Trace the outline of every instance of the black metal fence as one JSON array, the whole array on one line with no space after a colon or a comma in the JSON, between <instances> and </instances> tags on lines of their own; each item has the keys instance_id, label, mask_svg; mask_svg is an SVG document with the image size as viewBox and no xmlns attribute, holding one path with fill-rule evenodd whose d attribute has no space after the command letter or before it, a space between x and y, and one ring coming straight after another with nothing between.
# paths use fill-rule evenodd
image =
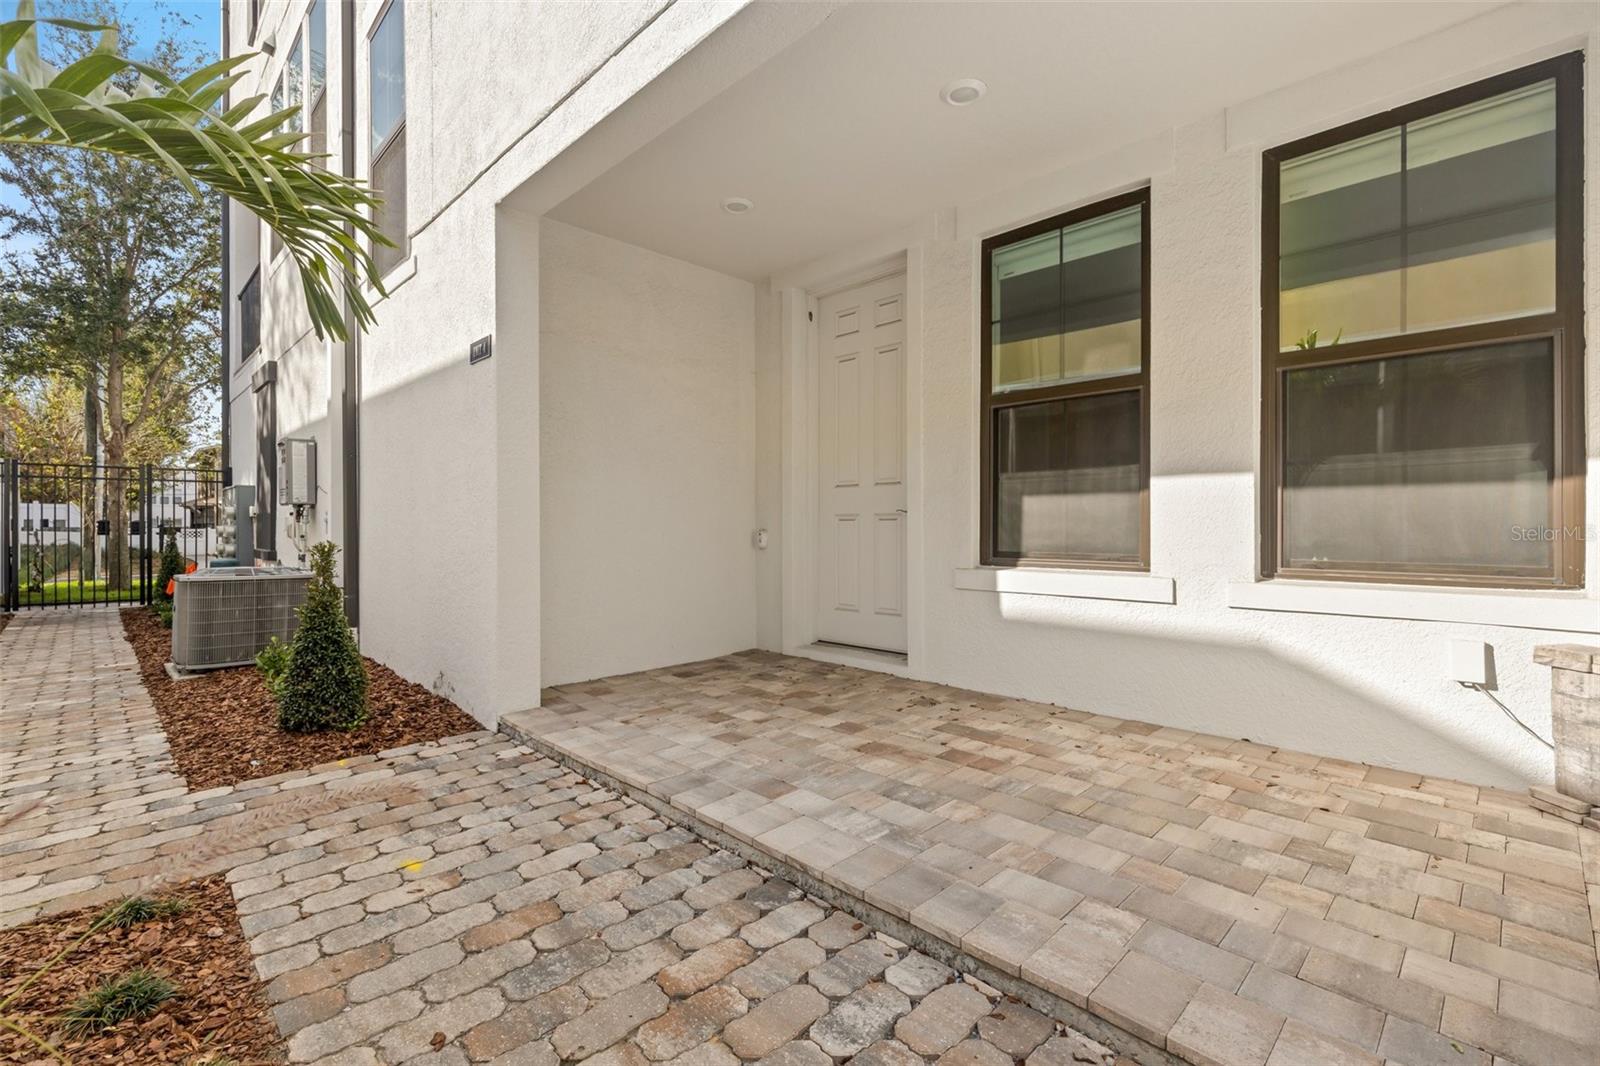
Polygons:
<instances>
[{"instance_id":1,"label":"black metal fence","mask_svg":"<svg viewBox=\"0 0 1600 1066\"><path fill-rule=\"evenodd\" d=\"M223 479L220 470L0 460L0 567L0 608L8 610L151 602L165 539L170 536L186 561L204 569L217 551L217 523Z\"/></svg>"}]
</instances>

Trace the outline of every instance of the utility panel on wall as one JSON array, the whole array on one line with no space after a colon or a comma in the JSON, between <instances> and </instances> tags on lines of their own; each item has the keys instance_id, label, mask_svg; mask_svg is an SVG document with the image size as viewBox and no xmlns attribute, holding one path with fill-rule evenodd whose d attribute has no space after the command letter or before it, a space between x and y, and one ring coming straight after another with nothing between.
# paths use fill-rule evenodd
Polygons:
<instances>
[{"instance_id":1,"label":"utility panel on wall","mask_svg":"<svg viewBox=\"0 0 1600 1066\"><path fill-rule=\"evenodd\" d=\"M279 504L290 506L315 506L317 486L316 481L316 441L309 438L287 438L278 442L278 462L277 479Z\"/></svg>"}]
</instances>

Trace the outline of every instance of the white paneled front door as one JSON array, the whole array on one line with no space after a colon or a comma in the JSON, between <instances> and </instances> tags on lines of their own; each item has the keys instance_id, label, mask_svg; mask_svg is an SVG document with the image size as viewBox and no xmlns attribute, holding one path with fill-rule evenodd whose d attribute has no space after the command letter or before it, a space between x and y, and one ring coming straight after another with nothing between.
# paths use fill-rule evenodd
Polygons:
<instances>
[{"instance_id":1,"label":"white paneled front door","mask_svg":"<svg viewBox=\"0 0 1600 1066\"><path fill-rule=\"evenodd\" d=\"M895 652L906 651L905 592L906 487L905 482L905 277L899 274L821 299L817 319L819 366L819 484L818 573L816 635L821 640Z\"/></svg>"}]
</instances>

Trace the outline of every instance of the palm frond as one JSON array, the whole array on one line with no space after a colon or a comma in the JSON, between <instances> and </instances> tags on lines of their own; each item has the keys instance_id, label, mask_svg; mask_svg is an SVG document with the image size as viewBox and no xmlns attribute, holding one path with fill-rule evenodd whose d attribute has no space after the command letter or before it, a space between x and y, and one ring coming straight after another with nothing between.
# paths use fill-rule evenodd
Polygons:
<instances>
[{"instance_id":1,"label":"palm frond","mask_svg":"<svg viewBox=\"0 0 1600 1066\"><path fill-rule=\"evenodd\" d=\"M392 243L376 229L374 210L382 200L364 184L317 165L322 156L297 150L306 134L284 131L298 107L251 119L261 97L250 97L222 111L219 103L244 76L242 68L254 55L229 56L179 80L152 66L118 55L115 29L68 20L36 18L32 0L21 0L15 20L0 22L0 144L92 150L141 160L165 168L197 198L204 187L239 202L267 222L296 261L312 322L319 336L346 337L340 295L349 295L359 329L373 322L373 313L362 284L384 292L369 248ZM44 24L102 34L97 49L58 71L39 56L37 28ZM131 92L118 86L133 75L137 80Z\"/></svg>"}]
</instances>

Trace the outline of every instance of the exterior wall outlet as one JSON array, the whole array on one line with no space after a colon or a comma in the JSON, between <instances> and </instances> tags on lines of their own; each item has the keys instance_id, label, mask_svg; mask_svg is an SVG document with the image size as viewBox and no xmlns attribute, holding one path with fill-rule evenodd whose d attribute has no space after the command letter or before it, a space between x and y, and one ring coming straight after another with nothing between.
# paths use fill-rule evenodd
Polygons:
<instances>
[{"instance_id":1,"label":"exterior wall outlet","mask_svg":"<svg viewBox=\"0 0 1600 1066\"><path fill-rule=\"evenodd\" d=\"M1447 672L1449 679L1465 684L1487 685L1489 681L1492 650L1490 645L1482 641L1454 638L1447 641Z\"/></svg>"},{"instance_id":2,"label":"exterior wall outlet","mask_svg":"<svg viewBox=\"0 0 1600 1066\"><path fill-rule=\"evenodd\" d=\"M770 539L768 529L759 529L754 532L753 539L754 546L758 549L765 550L769 545Z\"/></svg>"}]
</instances>

